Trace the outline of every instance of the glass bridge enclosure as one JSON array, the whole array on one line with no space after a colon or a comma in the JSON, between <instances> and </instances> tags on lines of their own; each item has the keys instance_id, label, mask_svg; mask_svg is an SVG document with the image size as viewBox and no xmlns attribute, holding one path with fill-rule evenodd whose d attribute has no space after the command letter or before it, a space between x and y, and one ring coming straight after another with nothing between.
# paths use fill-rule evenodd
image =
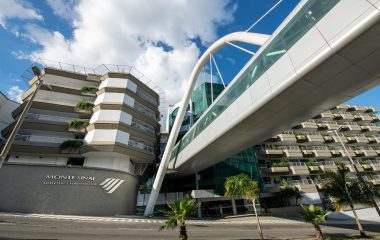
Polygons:
<instances>
[{"instance_id":1,"label":"glass bridge enclosure","mask_svg":"<svg viewBox=\"0 0 380 240\"><path fill-rule=\"evenodd\" d=\"M257 80L301 38L323 17L341 0L308 0L299 11L277 35L273 37L271 41L259 54L255 56L253 61L238 78L230 84L216 101L199 119L175 147L171 155L171 161L173 161L183 149L205 129Z\"/></svg>"}]
</instances>

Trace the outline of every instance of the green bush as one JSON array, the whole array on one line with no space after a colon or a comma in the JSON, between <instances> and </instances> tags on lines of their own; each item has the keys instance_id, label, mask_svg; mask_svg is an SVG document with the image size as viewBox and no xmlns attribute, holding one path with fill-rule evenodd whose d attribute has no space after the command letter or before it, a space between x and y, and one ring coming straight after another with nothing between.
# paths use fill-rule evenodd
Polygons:
<instances>
[{"instance_id":1,"label":"green bush","mask_svg":"<svg viewBox=\"0 0 380 240\"><path fill-rule=\"evenodd\" d=\"M61 142L60 149L61 150L69 150L67 149L75 150L79 148L83 145L83 141L81 140L67 140L62 143Z\"/></svg>"},{"instance_id":2,"label":"green bush","mask_svg":"<svg viewBox=\"0 0 380 240\"><path fill-rule=\"evenodd\" d=\"M310 162L306 162L306 166L318 166L318 163L314 161L308 161Z\"/></svg>"},{"instance_id":3,"label":"green bush","mask_svg":"<svg viewBox=\"0 0 380 240\"><path fill-rule=\"evenodd\" d=\"M321 136L329 136L331 135L327 132L321 132L321 134L320 132Z\"/></svg>"},{"instance_id":4,"label":"green bush","mask_svg":"<svg viewBox=\"0 0 380 240\"><path fill-rule=\"evenodd\" d=\"M85 86L80 89L80 90L82 93L85 92L94 92L98 90L98 88L93 86Z\"/></svg>"},{"instance_id":5,"label":"green bush","mask_svg":"<svg viewBox=\"0 0 380 240\"><path fill-rule=\"evenodd\" d=\"M369 163L370 162L366 159L360 159L359 162L361 165L368 165Z\"/></svg>"},{"instance_id":6,"label":"green bush","mask_svg":"<svg viewBox=\"0 0 380 240\"><path fill-rule=\"evenodd\" d=\"M294 133L296 136L304 136L305 134L305 133L301 131L298 131Z\"/></svg>"},{"instance_id":7,"label":"green bush","mask_svg":"<svg viewBox=\"0 0 380 240\"><path fill-rule=\"evenodd\" d=\"M76 109L85 110L89 110L94 107L94 104L92 102L88 102L84 101L82 102L78 102L75 107Z\"/></svg>"},{"instance_id":8,"label":"green bush","mask_svg":"<svg viewBox=\"0 0 380 240\"><path fill-rule=\"evenodd\" d=\"M87 127L89 125L89 121L88 120L76 119L78 120L74 120L69 123L69 128L76 129L78 129L82 127Z\"/></svg>"},{"instance_id":9,"label":"green bush","mask_svg":"<svg viewBox=\"0 0 380 240\"><path fill-rule=\"evenodd\" d=\"M289 165L289 163L287 162L272 162L271 165L271 167L288 167Z\"/></svg>"}]
</instances>

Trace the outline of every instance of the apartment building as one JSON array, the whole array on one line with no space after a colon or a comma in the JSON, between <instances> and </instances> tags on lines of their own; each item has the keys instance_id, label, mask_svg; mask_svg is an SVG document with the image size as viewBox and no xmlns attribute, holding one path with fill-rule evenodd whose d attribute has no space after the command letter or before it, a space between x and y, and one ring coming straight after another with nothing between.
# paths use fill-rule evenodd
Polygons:
<instances>
[{"instance_id":1,"label":"apartment building","mask_svg":"<svg viewBox=\"0 0 380 240\"><path fill-rule=\"evenodd\" d=\"M377 111L371 107L353 106L341 104L328 111L322 113L312 119L306 121L265 141L258 149L257 155L264 188L264 196L269 204L276 206L276 195L280 190L284 181L296 187L303 192L303 202L308 203L321 203L321 190L324 182L322 172L328 170L337 171L336 161L340 161L346 164L353 175L355 171L349 160L350 155L362 175L376 186L380 187L380 117L376 115Z\"/></svg>"},{"instance_id":2,"label":"apartment building","mask_svg":"<svg viewBox=\"0 0 380 240\"><path fill-rule=\"evenodd\" d=\"M47 196L49 208L38 209L31 207L26 203L20 203L25 208L18 211L24 212L26 208L35 212L44 212L48 211L64 213L105 215L116 214L130 214L134 212L136 204L136 188L139 176L143 175L148 166L155 162L159 151L159 144L158 139L160 132L159 94L146 85L130 73L118 72L107 72L101 75L95 74L88 74L53 68L44 68L42 73L43 84L38 91L10 150L6 163L7 168L23 168L24 174L38 175L44 185L63 185L55 188L39 185L39 190L43 196ZM92 205L81 204L71 209L66 206L62 211L53 206L53 200L63 203L69 197L80 200L75 196L79 190L70 185L86 185L89 192L84 191L80 198L88 198L92 193L95 200L110 201L110 196L105 196L104 193L113 194L112 201L118 208L107 207L102 209L101 205ZM36 88L38 77L33 77L29 82L30 87L22 96L23 101L27 101ZM62 198L52 197L53 192L61 190L68 196ZM5 136L9 135L14 126L14 123L2 131ZM13 112L16 119L25 105L21 106ZM38 197L30 201L39 205L42 199ZM9 204L8 210L15 206ZM88 188L91 184L97 188ZM50 184L44 184L48 179Z\"/></svg>"}]
</instances>

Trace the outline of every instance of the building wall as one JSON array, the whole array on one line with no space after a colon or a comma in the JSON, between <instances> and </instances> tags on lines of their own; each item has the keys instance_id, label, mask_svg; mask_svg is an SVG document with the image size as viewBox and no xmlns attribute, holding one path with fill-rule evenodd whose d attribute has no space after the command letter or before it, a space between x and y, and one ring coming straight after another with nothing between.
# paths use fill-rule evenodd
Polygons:
<instances>
[{"instance_id":1,"label":"building wall","mask_svg":"<svg viewBox=\"0 0 380 240\"><path fill-rule=\"evenodd\" d=\"M1 135L1 130L3 129L13 122L14 120L12 116L12 111L14 111L19 105L19 104L15 102L8 99L4 94L0 92L0 137Z\"/></svg>"},{"instance_id":2,"label":"building wall","mask_svg":"<svg viewBox=\"0 0 380 240\"><path fill-rule=\"evenodd\" d=\"M32 213L61 214L83 215L106 216L134 214L136 207L136 200L137 178L133 175L122 172L102 169L90 168L59 166L51 166L36 164L32 165L22 164L13 164L7 163L0 170L0 212ZM113 181L114 185L108 189L101 183L110 178L117 179ZM112 189L118 185L117 189Z\"/></svg>"}]
</instances>

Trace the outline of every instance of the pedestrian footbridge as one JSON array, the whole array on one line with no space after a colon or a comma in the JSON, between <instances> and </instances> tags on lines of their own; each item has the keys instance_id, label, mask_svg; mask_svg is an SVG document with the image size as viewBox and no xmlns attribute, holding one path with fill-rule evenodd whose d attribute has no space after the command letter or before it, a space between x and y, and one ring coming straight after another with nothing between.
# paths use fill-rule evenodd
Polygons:
<instances>
[{"instance_id":1,"label":"pedestrian footbridge","mask_svg":"<svg viewBox=\"0 0 380 240\"><path fill-rule=\"evenodd\" d=\"M279 27L265 42L253 57L175 147L170 156L169 169L175 170L176 174L187 175L206 168L253 145L257 144L286 129L314 116L367 90L380 83L380 0L310 0L301 2Z\"/></svg>"}]
</instances>

